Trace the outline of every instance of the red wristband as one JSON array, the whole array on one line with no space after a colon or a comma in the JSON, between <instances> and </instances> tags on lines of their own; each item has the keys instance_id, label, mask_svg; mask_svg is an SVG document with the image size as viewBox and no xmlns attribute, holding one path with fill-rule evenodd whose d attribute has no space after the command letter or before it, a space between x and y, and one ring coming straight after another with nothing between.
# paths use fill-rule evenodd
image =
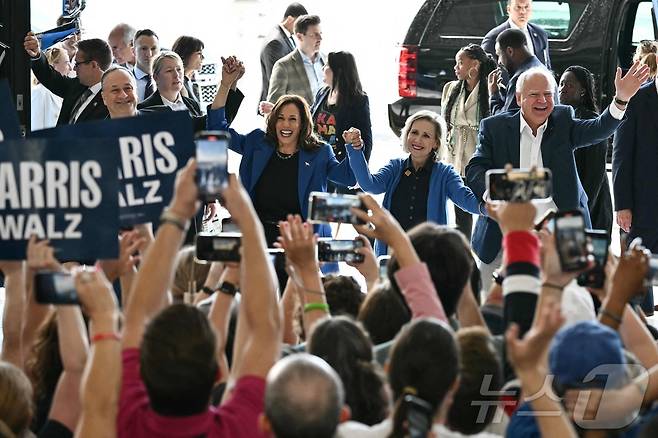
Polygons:
<instances>
[{"instance_id":1,"label":"red wristband","mask_svg":"<svg viewBox=\"0 0 658 438\"><path fill-rule=\"evenodd\" d=\"M93 336L92 335L91 342L92 344L98 341L110 340L121 341L121 338L119 334L115 333L100 333Z\"/></svg>"},{"instance_id":2,"label":"red wristband","mask_svg":"<svg viewBox=\"0 0 658 438\"><path fill-rule=\"evenodd\" d=\"M508 265L517 262L525 262L540 266L539 239L535 234L529 231L514 231L506 234L503 238L503 245L505 258L504 265Z\"/></svg>"}]
</instances>

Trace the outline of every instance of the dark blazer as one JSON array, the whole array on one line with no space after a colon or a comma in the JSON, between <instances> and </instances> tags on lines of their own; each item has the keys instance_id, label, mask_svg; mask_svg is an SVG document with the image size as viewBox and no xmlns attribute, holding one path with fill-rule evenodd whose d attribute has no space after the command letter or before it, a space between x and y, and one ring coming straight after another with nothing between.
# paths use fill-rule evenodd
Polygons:
<instances>
[{"instance_id":1,"label":"dark blazer","mask_svg":"<svg viewBox=\"0 0 658 438\"><path fill-rule=\"evenodd\" d=\"M277 25L270 33L265 40L260 53L260 61L262 77L262 88L260 101L267 100L270 79L274 64L280 59L294 50L295 46L281 26Z\"/></svg>"},{"instance_id":2,"label":"dark blazer","mask_svg":"<svg viewBox=\"0 0 658 438\"><path fill-rule=\"evenodd\" d=\"M367 161L369 161L372 148L372 134L368 95L364 95L359 98L348 105L344 105L338 108L335 115L336 119L336 143L334 147L334 151L338 160L341 161L346 157L345 145L342 136L342 132L352 127L354 127L360 130L364 146L364 153ZM325 86L319 90L315 97L311 112L314 125L318 114L323 104L328 98L330 90L330 86Z\"/></svg>"},{"instance_id":3,"label":"dark blazer","mask_svg":"<svg viewBox=\"0 0 658 438\"><path fill-rule=\"evenodd\" d=\"M615 135L613 152L612 171L615 206L615 210L631 209L632 213L632 234L634 228L658 230L658 96L655 80L642 86L635 96L629 102L624 120Z\"/></svg>"},{"instance_id":4,"label":"dark blazer","mask_svg":"<svg viewBox=\"0 0 658 438\"><path fill-rule=\"evenodd\" d=\"M342 185L351 186L357 184L347 158L339 163L336 159L331 147L324 143L315 151L299 150L298 199L302 217L306 220L308 215L309 195L312 191L326 191L327 181L331 180ZM229 131L231 135L230 149L242 156L239 171L240 178L246 190L253 197L256 184L274 152L275 147L266 140L264 131L257 129L246 135L240 134L228 127L224 114L224 108L208 111L208 128ZM331 228L327 225L322 225L319 230L320 236L331 236Z\"/></svg>"},{"instance_id":5,"label":"dark blazer","mask_svg":"<svg viewBox=\"0 0 658 438\"><path fill-rule=\"evenodd\" d=\"M579 178L588 197L588 207L592 223L592 228L606 230L611 236L612 226L612 202L606 168L606 160L608 141L605 140L589 147L577 149L574 153ZM581 119L594 119L599 115L595 112L582 108L575 108L576 116Z\"/></svg>"},{"instance_id":6,"label":"dark blazer","mask_svg":"<svg viewBox=\"0 0 658 438\"><path fill-rule=\"evenodd\" d=\"M206 129L207 117L202 114L199 104L194 100L188 97L182 96L183 101L188 109L190 115L193 119L194 127L194 131L201 131ZM226 102L226 116L229 124L233 121L238 111L244 96L240 90L236 88L236 90L230 90ZM137 105L137 110L148 109L152 111L171 111L171 108L163 103L162 97L157 89L151 96Z\"/></svg>"},{"instance_id":7,"label":"dark blazer","mask_svg":"<svg viewBox=\"0 0 658 438\"><path fill-rule=\"evenodd\" d=\"M57 123L58 126L68 124L74 106L78 99L85 91L88 87L80 83L79 78L71 78L63 76L52 68L48 63L43 53L39 57L31 60L31 64L32 70L39 81L50 91L63 99L62 105ZM102 99L100 91L84 109L77 119L76 123L93 120L106 119L109 115L108 111Z\"/></svg>"},{"instance_id":8,"label":"dark blazer","mask_svg":"<svg viewBox=\"0 0 658 438\"><path fill-rule=\"evenodd\" d=\"M613 134L620 121L611 116L607 108L600 117L589 120L576 119L572 107L556 105L548 120L548 124L542 138L541 149L543 166L552 170L553 199L559 210L566 210L580 208L583 212L587 227L592 226L588 210L588 200L578 176L572 152L577 148L601 142ZM520 165L520 111L512 113L507 112L484 119L481 123L476 151L466 168L466 183L480 199L486 190L485 174L488 169L501 169L509 162L517 169ZM501 231L496 222L491 219L481 216L477 220L472 239L472 247L482 262L491 263L499 252L501 245Z\"/></svg>"},{"instance_id":9,"label":"dark blazer","mask_svg":"<svg viewBox=\"0 0 658 438\"><path fill-rule=\"evenodd\" d=\"M548 37L546 32L539 26L532 23L528 23L528 30L533 44L534 54L550 71L551 65L548 47ZM482 41L481 46L486 52L490 54L496 59L495 46L496 40L499 34L510 27L509 19L487 33Z\"/></svg>"},{"instance_id":10,"label":"dark blazer","mask_svg":"<svg viewBox=\"0 0 658 438\"><path fill-rule=\"evenodd\" d=\"M524 72L532 68L539 67L544 67L537 57L531 56L516 70L514 74L509 80L507 84L507 88L496 93L491 96L489 101L491 114L496 114L505 111L513 111L519 109L516 99L516 84L520 75ZM557 98L557 89L554 92L554 99ZM556 104L559 101L555 100Z\"/></svg>"}]
</instances>

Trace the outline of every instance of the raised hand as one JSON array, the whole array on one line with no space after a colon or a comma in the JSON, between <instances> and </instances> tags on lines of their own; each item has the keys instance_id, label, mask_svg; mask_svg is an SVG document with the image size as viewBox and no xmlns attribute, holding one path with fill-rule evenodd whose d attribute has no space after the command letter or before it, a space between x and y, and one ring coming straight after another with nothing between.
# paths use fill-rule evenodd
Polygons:
<instances>
[{"instance_id":1,"label":"raised hand","mask_svg":"<svg viewBox=\"0 0 658 438\"><path fill-rule=\"evenodd\" d=\"M274 106L274 104L270 102L266 101L261 101L259 104L259 113L264 116L266 116L270 114Z\"/></svg>"},{"instance_id":2,"label":"raised hand","mask_svg":"<svg viewBox=\"0 0 658 438\"><path fill-rule=\"evenodd\" d=\"M499 91L499 87L498 84L501 78L501 72L500 68L498 68L489 73L489 74L487 78L488 84L488 88L490 95L497 93Z\"/></svg>"},{"instance_id":3,"label":"raised hand","mask_svg":"<svg viewBox=\"0 0 658 438\"><path fill-rule=\"evenodd\" d=\"M24 48L28 54L31 58L35 58L39 56L41 51L40 49L40 45L39 41L33 32L28 32L24 40Z\"/></svg>"},{"instance_id":4,"label":"raised hand","mask_svg":"<svg viewBox=\"0 0 658 438\"><path fill-rule=\"evenodd\" d=\"M241 71L241 62L237 60L236 56L230 56L227 58L222 58L222 70L221 85L222 85L230 89L233 85L242 74L244 74L244 71Z\"/></svg>"},{"instance_id":5,"label":"raised hand","mask_svg":"<svg viewBox=\"0 0 658 438\"><path fill-rule=\"evenodd\" d=\"M365 225L354 225L354 228L361 234L386 242L389 246L393 246L391 242L400 236L404 236L404 232L398 222L393 217L388 210L381 207L372 196L363 193L360 197L366 209L371 211L371 215L364 211L353 207L352 211L358 218L366 223Z\"/></svg>"},{"instance_id":6,"label":"raised hand","mask_svg":"<svg viewBox=\"0 0 658 438\"><path fill-rule=\"evenodd\" d=\"M564 318L561 316L559 303L556 302L546 303L546 306L538 317L538 321L525 335L522 340L518 338L519 332L519 326L513 323L505 334L508 358L513 366L518 375L528 372L533 372L545 365L541 362L545 360L545 353L549 346L551 341L564 322Z\"/></svg>"},{"instance_id":7,"label":"raised hand","mask_svg":"<svg viewBox=\"0 0 658 438\"><path fill-rule=\"evenodd\" d=\"M364 256L364 261L360 263L356 263L348 262L347 264L357 269L364 277L369 289L372 287L379 278L379 266L370 242L367 237L361 235L356 238L362 241L364 246L356 249L356 252Z\"/></svg>"},{"instance_id":8,"label":"raised hand","mask_svg":"<svg viewBox=\"0 0 658 438\"><path fill-rule=\"evenodd\" d=\"M75 286L81 303L86 314L94 321L100 318L108 317L112 318L118 310L117 300L111 285L101 271L84 267L78 268L74 271L75 281Z\"/></svg>"},{"instance_id":9,"label":"raised hand","mask_svg":"<svg viewBox=\"0 0 658 438\"><path fill-rule=\"evenodd\" d=\"M279 246L285 250L286 259L296 269L303 271L318 271L319 264L316 253L317 237L314 233L312 225L307 222L302 222L300 215L288 215L287 221L279 221L280 235L278 240Z\"/></svg>"},{"instance_id":10,"label":"raised hand","mask_svg":"<svg viewBox=\"0 0 658 438\"><path fill-rule=\"evenodd\" d=\"M342 136L345 144L352 144L353 148L357 150L361 149L363 146L362 138L361 137L361 133L359 129L352 127L348 130L343 132Z\"/></svg>"},{"instance_id":11,"label":"raised hand","mask_svg":"<svg viewBox=\"0 0 658 438\"><path fill-rule=\"evenodd\" d=\"M616 270L612 279L612 286L609 294L609 298L625 304L636 296L645 292L644 282L648 269L648 259L650 255L642 246L633 242L628 250L624 253L620 259Z\"/></svg>"},{"instance_id":12,"label":"raised hand","mask_svg":"<svg viewBox=\"0 0 658 438\"><path fill-rule=\"evenodd\" d=\"M620 67L617 68L614 82L616 91L616 97L623 101L629 101L646 81L649 76L650 67L644 64L639 59L631 67L626 74L622 78L622 71Z\"/></svg>"},{"instance_id":13,"label":"raised hand","mask_svg":"<svg viewBox=\"0 0 658 438\"><path fill-rule=\"evenodd\" d=\"M623 209L625 210L620 210L616 212L616 219L617 223L621 229L628 233L632 225L632 211L629 209Z\"/></svg>"},{"instance_id":14,"label":"raised hand","mask_svg":"<svg viewBox=\"0 0 658 438\"><path fill-rule=\"evenodd\" d=\"M139 260L139 255L134 255L147 239L141 237L138 231L134 230L123 234L119 239L119 259L113 259L101 260L99 264L105 274L110 281L113 281L120 277L132 272Z\"/></svg>"},{"instance_id":15,"label":"raised hand","mask_svg":"<svg viewBox=\"0 0 658 438\"><path fill-rule=\"evenodd\" d=\"M223 191L222 195L225 201L225 207L231 215L231 220L241 227L248 221L255 220L256 214L253 208L249 195L244 188L235 174L229 174L228 185Z\"/></svg>"},{"instance_id":16,"label":"raised hand","mask_svg":"<svg viewBox=\"0 0 658 438\"><path fill-rule=\"evenodd\" d=\"M195 181L196 167L196 160L192 158L188 162L185 167L178 172L175 185L174 194L169 207L170 211L181 216L187 220L194 216L199 207L198 194L198 189Z\"/></svg>"},{"instance_id":17,"label":"raised hand","mask_svg":"<svg viewBox=\"0 0 658 438\"><path fill-rule=\"evenodd\" d=\"M45 240L38 242L36 236L32 235L28 241L27 252L27 267L32 271L44 270L57 271L63 270L62 265L57 260L54 255L54 248L51 247L49 241Z\"/></svg>"},{"instance_id":18,"label":"raised hand","mask_svg":"<svg viewBox=\"0 0 658 438\"><path fill-rule=\"evenodd\" d=\"M498 222L503 234L513 231L529 231L533 229L534 225L534 220L536 213L536 209L532 203L528 202L522 203L513 202L509 203L495 204L487 203L487 211L490 217Z\"/></svg>"}]
</instances>

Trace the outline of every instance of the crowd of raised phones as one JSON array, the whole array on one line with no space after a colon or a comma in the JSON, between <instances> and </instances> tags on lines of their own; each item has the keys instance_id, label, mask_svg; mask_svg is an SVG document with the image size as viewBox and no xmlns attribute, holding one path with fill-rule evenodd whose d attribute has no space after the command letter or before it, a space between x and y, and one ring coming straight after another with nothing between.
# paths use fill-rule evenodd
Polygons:
<instances>
[{"instance_id":1,"label":"crowd of raised phones","mask_svg":"<svg viewBox=\"0 0 658 438\"><path fill-rule=\"evenodd\" d=\"M205 195L193 158L179 171L172 199L157 224L142 224L119 234L119 258L88 265L61 263L48 240L29 239L26 261L0 261L5 284L2 355L0 363L0 437L337 437L588 436L654 437L658 435L658 332L650 323L658 230L647 218L656 205L634 179L638 157L655 160L657 135L645 116L658 115L655 42L643 42L629 71L616 71L616 94L608 108L597 108L592 73L579 66L569 67L557 82L551 71L547 36L541 28L530 23L531 0L509 0L509 20L489 33L481 45L466 45L455 55L455 80L444 87L441 114L424 110L409 116L400 138L405 155L372 172L368 163L373 149L369 102L360 81L354 56L344 51L321 54L321 19L294 2L264 42L261 54L263 85L258 112L264 116L264 126L243 135L230 128L244 97L237 85L246 68L234 55L223 58L217 93L209 108L202 108L195 76L203 59L203 41L183 35L165 52L155 31L118 24L106 40L73 38L42 52L39 38L29 32L24 43L38 84L33 92L33 129L165 111L189 111L196 131L217 130L230 133L229 148L241 155L239 176L230 175L219 196L225 224L240 233L231 256L199 261L192 243L195 231L220 220L220 208ZM37 277L43 274L72 276L79 306L36 302ZM614 212L626 237L619 257L609 252ZM614 135L614 206L605 168L607 139ZM331 246L336 221L356 230L356 240ZM517 177L535 185L549 180L553 196L538 203L539 191L513 183ZM358 272L358 280L335 268L344 260ZM448 199L454 204L457 229L448 225ZM489 171L509 184L498 193ZM384 194L381 204L370 195Z\"/></svg>"}]
</instances>

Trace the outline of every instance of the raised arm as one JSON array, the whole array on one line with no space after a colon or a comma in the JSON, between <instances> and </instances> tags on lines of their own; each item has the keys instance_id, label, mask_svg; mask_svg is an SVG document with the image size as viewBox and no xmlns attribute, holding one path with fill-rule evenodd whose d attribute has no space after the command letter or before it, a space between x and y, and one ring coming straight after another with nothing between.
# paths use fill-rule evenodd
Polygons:
<instances>
[{"instance_id":1,"label":"raised arm","mask_svg":"<svg viewBox=\"0 0 658 438\"><path fill-rule=\"evenodd\" d=\"M464 185L463 180L451 165L447 165L446 187L448 196L457 206L464 210L474 214L484 214L484 205L468 186Z\"/></svg>"},{"instance_id":2,"label":"raised arm","mask_svg":"<svg viewBox=\"0 0 658 438\"><path fill-rule=\"evenodd\" d=\"M306 222L302 223L300 215L289 216L287 221L280 222L280 228L281 236L279 240L280 246L285 250L287 262L291 268L292 286L297 293L302 305L304 327L307 340L316 322L330 315L325 293L320 273L319 263L316 253L317 238L314 234L312 225Z\"/></svg>"},{"instance_id":3,"label":"raised arm","mask_svg":"<svg viewBox=\"0 0 658 438\"><path fill-rule=\"evenodd\" d=\"M89 345L88 346L87 329L80 308L76 306L63 305L56 307L57 317L57 327L60 356L62 360L63 370L56 388L48 418L59 422L71 431L75 430L82 408L80 393L82 375L87 361Z\"/></svg>"},{"instance_id":4,"label":"raised arm","mask_svg":"<svg viewBox=\"0 0 658 438\"><path fill-rule=\"evenodd\" d=\"M5 300L4 304L2 330L3 335L2 350L0 357L3 361L9 362L22 369L24 360L22 339L23 317L26 305L25 280L25 263L21 261L4 261L0 263L0 269L5 277Z\"/></svg>"},{"instance_id":5,"label":"raised arm","mask_svg":"<svg viewBox=\"0 0 658 438\"><path fill-rule=\"evenodd\" d=\"M116 423L121 375L120 353L121 345L119 341L118 328L119 311L111 285L100 271L93 272L83 271L77 274L75 279L77 292L83 307L90 320L90 335L92 342L89 359L84 370L81 393L82 409L81 417L76 430L75 437L86 437L90 436L116 438Z\"/></svg>"},{"instance_id":6,"label":"raised arm","mask_svg":"<svg viewBox=\"0 0 658 438\"><path fill-rule=\"evenodd\" d=\"M132 289L125 316L125 321L123 343L123 348L138 348L141 343L146 324L161 308L168 289L172 282L177 252L183 241L190 219L198 211L197 190L195 182L196 163L192 158L178 174L173 198L169 206L163 214L155 240L147 251L144 257Z\"/></svg>"},{"instance_id":7,"label":"raised arm","mask_svg":"<svg viewBox=\"0 0 658 438\"><path fill-rule=\"evenodd\" d=\"M257 216L248 194L234 174L229 176L229 185L223 192L227 208L242 233L242 259L246 261L240 264L241 273L240 277L241 293L240 311L236 339L247 339L239 357L234 357L234 363L231 372L231 379L247 375L253 375L265 377L273 364L279 358L281 338L281 321L279 308L277 304L277 283L273 268L269 260L263 228Z\"/></svg>"},{"instance_id":8,"label":"raised arm","mask_svg":"<svg viewBox=\"0 0 658 438\"><path fill-rule=\"evenodd\" d=\"M49 90L53 93L63 98L71 87L78 85L80 83L78 79L71 78L63 76L52 68L48 63L46 57L41 51L39 42L33 32L28 32L24 40L24 47L31 60L31 64L32 70L39 81Z\"/></svg>"},{"instance_id":9,"label":"raised arm","mask_svg":"<svg viewBox=\"0 0 658 438\"><path fill-rule=\"evenodd\" d=\"M427 267L419 258L409 238L392 215L385 209L379 206L377 202L369 195L361 195L362 200L367 209L372 210L370 216L364 211L357 209L351 209L367 225L355 225L357 231L369 237L385 241L392 249L398 261L400 268L395 275L396 280L414 318L425 317L434 317L447 323L447 317L438 296Z\"/></svg>"},{"instance_id":10,"label":"raised arm","mask_svg":"<svg viewBox=\"0 0 658 438\"><path fill-rule=\"evenodd\" d=\"M539 323L523 336L523 339L519 339L519 326L513 325L507 330L506 335L507 356L521 382L522 389L525 396L530 398L530 403L534 411L545 414L534 416L542 436L578 437L569 418L562 408L550 385L546 385L548 376L547 351L550 343L555 334L563 323L563 319L560 314L558 303L552 303L539 314Z\"/></svg>"},{"instance_id":11,"label":"raised arm","mask_svg":"<svg viewBox=\"0 0 658 438\"><path fill-rule=\"evenodd\" d=\"M348 157L349 163L360 187L365 191L374 194L379 194L385 192L388 186L395 176L395 171L392 161L373 175L370 172L363 148L364 143L359 130L355 128L351 128L343 133L343 137L345 141L345 146Z\"/></svg>"},{"instance_id":12,"label":"raised arm","mask_svg":"<svg viewBox=\"0 0 658 438\"><path fill-rule=\"evenodd\" d=\"M219 291L215 292L215 299L210 309L208 317L211 325L215 331L218 339L216 355L220 369L220 383L228 380L229 372L228 362L225 352L226 344L228 336L231 308L234 300L234 296L230 294ZM211 285L206 282L206 286L216 289L225 282L235 286L239 285L240 275L240 268L235 266L228 266L220 270L222 271L218 281ZM209 277L214 274L213 269L217 269L221 264L214 262L211 267Z\"/></svg>"}]
</instances>

